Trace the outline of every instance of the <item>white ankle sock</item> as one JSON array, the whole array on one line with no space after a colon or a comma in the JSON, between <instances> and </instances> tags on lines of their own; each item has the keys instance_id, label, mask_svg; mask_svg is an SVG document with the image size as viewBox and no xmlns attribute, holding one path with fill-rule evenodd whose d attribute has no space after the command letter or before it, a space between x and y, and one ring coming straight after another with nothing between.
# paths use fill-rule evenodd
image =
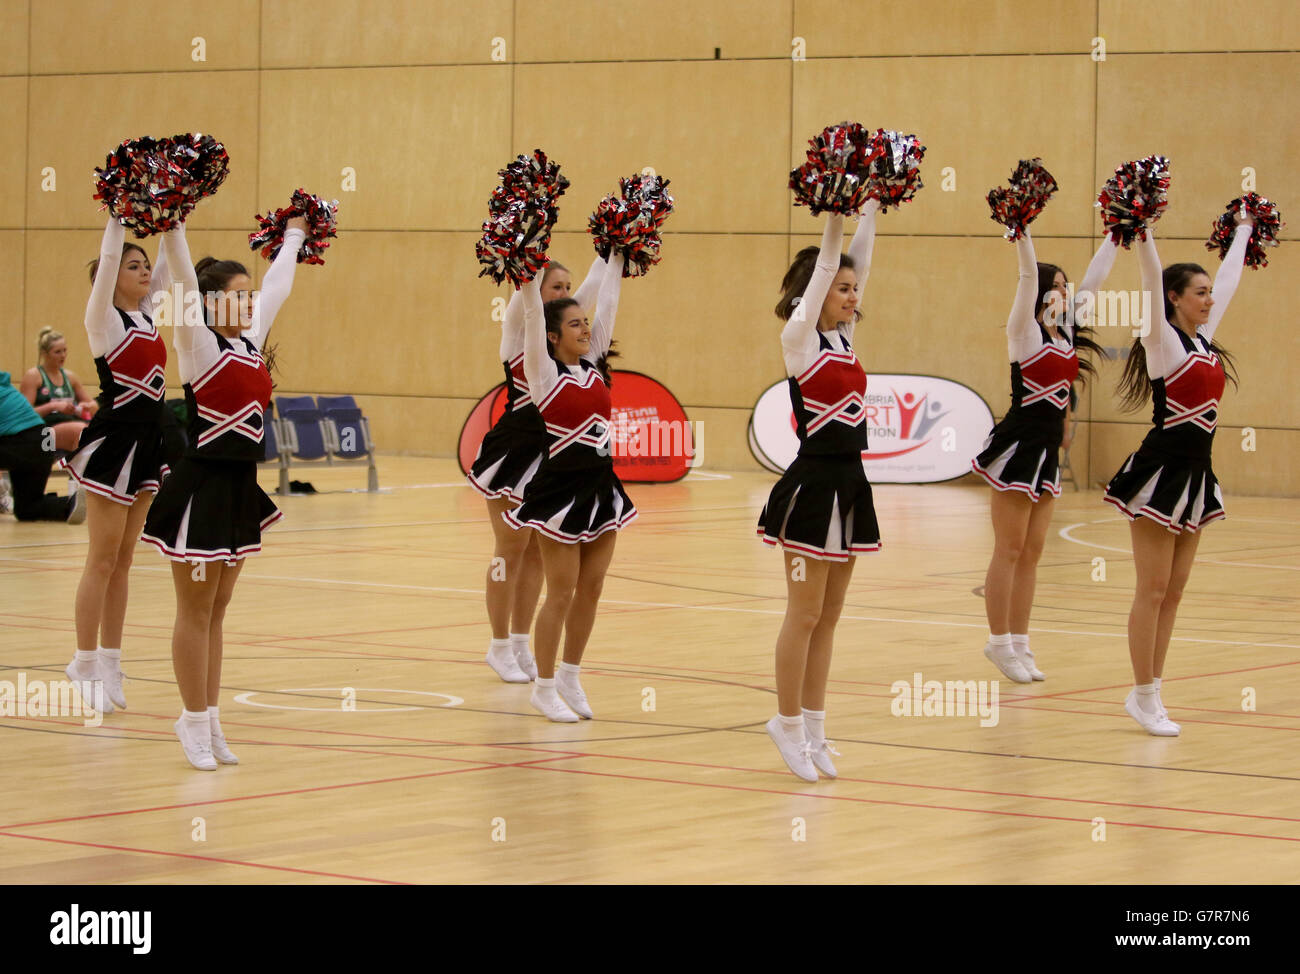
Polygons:
<instances>
[{"instance_id":1,"label":"white ankle sock","mask_svg":"<svg viewBox=\"0 0 1300 974\"><path fill-rule=\"evenodd\" d=\"M195 712L188 711L183 709L181 717L194 728L209 726L209 717L206 710Z\"/></svg>"},{"instance_id":2,"label":"white ankle sock","mask_svg":"<svg viewBox=\"0 0 1300 974\"><path fill-rule=\"evenodd\" d=\"M529 633L510 633L508 639L514 652L519 652L519 650L530 651L530 638Z\"/></svg>"},{"instance_id":3,"label":"white ankle sock","mask_svg":"<svg viewBox=\"0 0 1300 974\"><path fill-rule=\"evenodd\" d=\"M501 653L510 650L510 638L499 639L493 637L490 641L490 652Z\"/></svg>"},{"instance_id":4,"label":"white ankle sock","mask_svg":"<svg viewBox=\"0 0 1300 974\"><path fill-rule=\"evenodd\" d=\"M219 718L219 706L209 706L206 711L211 730L214 734L218 734L222 733Z\"/></svg>"},{"instance_id":5,"label":"white ankle sock","mask_svg":"<svg viewBox=\"0 0 1300 974\"><path fill-rule=\"evenodd\" d=\"M814 711L804 708L802 712L803 722L807 739L812 742L817 743L825 739L824 731L825 711Z\"/></svg>"},{"instance_id":6,"label":"white ankle sock","mask_svg":"<svg viewBox=\"0 0 1300 974\"><path fill-rule=\"evenodd\" d=\"M790 740L798 742L805 740L804 718L802 714L795 716L789 716L778 713L778 719L784 732Z\"/></svg>"},{"instance_id":7,"label":"white ankle sock","mask_svg":"<svg viewBox=\"0 0 1300 974\"><path fill-rule=\"evenodd\" d=\"M96 651L76 649L73 664L74 669L82 678L89 679L96 677L98 658Z\"/></svg>"},{"instance_id":8,"label":"white ankle sock","mask_svg":"<svg viewBox=\"0 0 1300 974\"><path fill-rule=\"evenodd\" d=\"M571 686L579 684L580 664L571 664L561 661L557 667L556 679L559 681Z\"/></svg>"},{"instance_id":9,"label":"white ankle sock","mask_svg":"<svg viewBox=\"0 0 1300 974\"><path fill-rule=\"evenodd\" d=\"M100 646L97 651L100 662L100 667L106 672L112 672L120 670L120 665L121 649L107 648Z\"/></svg>"},{"instance_id":10,"label":"white ankle sock","mask_svg":"<svg viewBox=\"0 0 1300 974\"><path fill-rule=\"evenodd\" d=\"M1158 691L1154 683L1143 685L1135 685L1136 702L1145 713L1153 715L1159 712L1159 706Z\"/></svg>"},{"instance_id":11,"label":"white ankle sock","mask_svg":"<svg viewBox=\"0 0 1300 974\"><path fill-rule=\"evenodd\" d=\"M990 634L989 639L989 643L995 653L1001 656L1005 656L1013 651L1012 634Z\"/></svg>"},{"instance_id":12,"label":"white ankle sock","mask_svg":"<svg viewBox=\"0 0 1300 974\"><path fill-rule=\"evenodd\" d=\"M1013 647L1018 651L1029 650L1029 638L1028 634L1011 634L1011 640Z\"/></svg>"}]
</instances>

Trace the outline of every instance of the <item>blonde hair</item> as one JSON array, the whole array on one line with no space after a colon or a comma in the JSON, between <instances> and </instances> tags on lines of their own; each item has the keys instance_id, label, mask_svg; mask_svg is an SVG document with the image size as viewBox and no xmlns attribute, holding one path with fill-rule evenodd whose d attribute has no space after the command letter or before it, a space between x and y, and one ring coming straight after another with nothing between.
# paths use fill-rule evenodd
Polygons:
<instances>
[{"instance_id":1,"label":"blonde hair","mask_svg":"<svg viewBox=\"0 0 1300 974\"><path fill-rule=\"evenodd\" d=\"M47 326L42 328L38 336L38 366L40 363L40 356L48 353L50 348L56 343L64 339L64 335L51 327Z\"/></svg>"}]
</instances>

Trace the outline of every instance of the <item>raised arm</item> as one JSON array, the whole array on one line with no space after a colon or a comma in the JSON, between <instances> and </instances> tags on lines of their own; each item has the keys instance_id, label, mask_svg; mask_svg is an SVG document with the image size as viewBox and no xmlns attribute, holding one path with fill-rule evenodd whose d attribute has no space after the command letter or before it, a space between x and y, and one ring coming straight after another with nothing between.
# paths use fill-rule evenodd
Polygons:
<instances>
[{"instance_id":1,"label":"raised arm","mask_svg":"<svg viewBox=\"0 0 1300 974\"><path fill-rule=\"evenodd\" d=\"M1232 243L1215 277L1213 293L1214 302L1206 324L1200 330L1207 341L1212 341L1224 313L1240 282L1248 243L1253 232L1253 224L1239 223L1235 229Z\"/></svg>"},{"instance_id":2,"label":"raised arm","mask_svg":"<svg viewBox=\"0 0 1300 974\"><path fill-rule=\"evenodd\" d=\"M1095 308L1095 293L1105 281L1113 267L1119 249L1108 233L1088 266L1075 294L1075 309L1074 324L1079 327L1088 327L1090 315L1080 313L1090 308ZM1084 295L1093 295L1089 299Z\"/></svg>"},{"instance_id":3,"label":"raised arm","mask_svg":"<svg viewBox=\"0 0 1300 974\"><path fill-rule=\"evenodd\" d=\"M524 329L523 364L531 398L536 405L551 391L558 379L558 374L548 351L543 306L541 299L541 273L517 291L523 307Z\"/></svg>"},{"instance_id":4,"label":"raised arm","mask_svg":"<svg viewBox=\"0 0 1300 974\"><path fill-rule=\"evenodd\" d=\"M1019 271L1016 293L1006 326L1009 361L1018 362L1034 354L1042 345L1041 333L1034 314L1038 287L1038 269L1035 249L1027 228L1024 233L1016 242Z\"/></svg>"},{"instance_id":5,"label":"raised arm","mask_svg":"<svg viewBox=\"0 0 1300 974\"><path fill-rule=\"evenodd\" d=\"M606 260L596 257L582 283L571 295L582 307L585 313L589 316L594 312L605 271L608 265Z\"/></svg>"},{"instance_id":6,"label":"raised arm","mask_svg":"<svg viewBox=\"0 0 1300 974\"><path fill-rule=\"evenodd\" d=\"M170 289L171 281L165 252L160 244L157 259L152 269L149 294L142 300L140 310L152 318L156 316L156 310L164 294Z\"/></svg>"},{"instance_id":7,"label":"raised arm","mask_svg":"<svg viewBox=\"0 0 1300 974\"><path fill-rule=\"evenodd\" d=\"M162 235L159 252L165 255L170 275L182 284L184 297L179 307L172 306L170 323L173 329L173 345L181 356L182 378L184 382L194 374L189 365L193 353L208 333L202 315L201 305L196 309L194 302L202 300L196 275L185 235L185 228L183 223Z\"/></svg>"},{"instance_id":8,"label":"raised arm","mask_svg":"<svg viewBox=\"0 0 1300 974\"><path fill-rule=\"evenodd\" d=\"M113 301L123 248L124 230L117 220L110 216L107 223L102 241L96 273L87 306L84 321L93 357L99 358L111 351L110 328L118 321L113 305Z\"/></svg>"},{"instance_id":9,"label":"raised arm","mask_svg":"<svg viewBox=\"0 0 1300 974\"><path fill-rule=\"evenodd\" d=\"M1145 350L1148 376L1153 379L1165 377L1172 363L1181 362L1184 352L1182 345L1164 314L1164 294L1162 269L1152 230L1148 228L1145 239L1138 241L1136 246L1144 297L1144 311L1142 315L1140 337Z\"/></svg>"},{"instance_id":10,"label":"raised arm","mask_svg":"<svg viewBox=\"0 0 1300 974\"><path fill-rule=\"evenodd\" d=\"M822 307L839 268L842 244L844 217L838 214L828 214L820 249L813 273L800 301L780 334L788 371L796 375L802 368L792 368L792 362L801 360L819 347L816 334Z\"/></svg>"},{"instance_id":11,"label":"raised arm","mask_svg":"<svg viewBox=\"0 0 1300 974\"><path fill-rule=\"evenodd\" d=\"M591 322L591 335L588 353L582 357L594 365L598 363L599 359L607 354L612 343L612 339L619 302L624 263L624 257L620 254L612 254L608 261L599 293L594 317Z\"/></svg>"},{"instance_id":12,"label":"raised arm","mask_svg":"<svg viewBox=\"0 0 1300 974\"><path fill-rule=\"evenodd\" d=\"M291 221L284 235L283 245L266 274L252 315L252 326L243 334L260 351L272 326L275 317L290 293L297 263L297 255L306 237L305 229L293 225L300 217Z\"/></svg>"},{"instance_id":13,"label":"raised arm","mask_svg":"<svg viewBox=\"0 0 1300 974\"><path fill-rule=\"evenodd\" d=\"M499 357L502 362L509 362L523 350L524 336L524 301L521 290L516 290L512 295L506 309L503 321L501 341L499 348Z\"/></svg>"},{"instance_id":14,"label":"raised arm","mask_svg":"<svg viewBox=\"0 0 1300 974\"><path fill-rule=\"evenodd\" d=\"M873 198L868 200L863 212L859 219L857 228L850 244L848 253L853 262L857 277L857 298L856 307L860 307L871 267L876 229L876 218L879 208L879 201ZM850 343L852 343L856 322L855 318L848 323L847 330Z\"/></svg>"}]
</instances>

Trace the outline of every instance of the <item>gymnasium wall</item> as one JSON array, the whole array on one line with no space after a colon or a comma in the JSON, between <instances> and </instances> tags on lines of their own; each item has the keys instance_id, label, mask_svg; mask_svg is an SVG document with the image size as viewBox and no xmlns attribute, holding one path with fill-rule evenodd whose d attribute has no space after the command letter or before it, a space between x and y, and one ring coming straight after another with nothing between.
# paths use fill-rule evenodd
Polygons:
<instances>
[{"instance_id":1,"label":"gymnasium wall","mask_svg":"<svg viewBox=\"0 0 1300 974\"><path fill-rule=\"evenodd\" d=\"M254 212L282 204L297 185L340 200L340 234L323 267L303 266L277 325L281 393L357 393L385 450L452 457L463 417L500 375L492 300L507 293L477 275L473 246L498 169L516 153L543 146L571 178L551 253L580 273L591 260L585 216L620 177L650 165L671 181L678 208L668 225L663 262L645 279L626 280L617 326L623 366L659 377L706 426L707 467L754 469L744 438L749 411L760 392L783 374L772 304L791 253L817 239L819 223L792 204L785 182L809 135L846 118L917 133L928 148L918 201L882 218L857 346L870 371L934 373L971 385L1001 414L1010 395L1003 328L1016 283L1016 254L989 219L983 197L1023 157L1040 154L1062 187L1034 228L1040 258L1062 264L1077 281L1099 240L1094 192L1117 163L1159 151L1172 159L1171 205L1157 229L1162 259L1217 263L1202 246L1213 219L1253 169L1259 190L1300 221L1300 138L1294 89L1300 63L1300 7L1291 1L1101 0L876 3L859 0L665 0L638 4L568 0L227 0L223 3L120 4L109 0L5 0L0 14L0 318L0 367L16 373L34 363L36 332L51 323L67 334L72 368L94 380L84 332L85 263L96 254L103 219L91 197L91 170L121 138L200 130L224 140L232 160L230 179L189 221L192 255L245 256ZM1237 356L1244 383L1224 400L1216 464L1228 492L1295 496L1300 490L1300 400L1292 393L1297 352L1294 232L1264 271L1248 271L1219 336ZM1119 366L1109 362L1082 400L1075 465L1090 483L1107 478L1142 436L1150 414L1121 415L1112 396ZM1108 285L1137 289L1136 259L1122 253ZM1101 328L1103 345L1128 345L1127 328ZM1255 428L1255 451L1242 451L1242 427Z\"/></svg>"}]
</instances>

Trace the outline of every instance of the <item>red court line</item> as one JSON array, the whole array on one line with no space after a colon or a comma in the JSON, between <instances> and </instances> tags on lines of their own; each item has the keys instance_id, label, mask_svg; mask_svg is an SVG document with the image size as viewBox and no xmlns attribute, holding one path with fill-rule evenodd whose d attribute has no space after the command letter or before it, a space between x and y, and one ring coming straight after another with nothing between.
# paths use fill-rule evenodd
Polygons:
<instances>
[{"instance_id":1,"label":"red court line","mask_svg":"<svg viewBox=\"0 0 1300 974\"><path fill-rule=\"evenodd\" d=\"M804 797L872 805L880 805L997 815L1067 822L1091 824L1092 818L1076 818L1035 813L971 808L923 803L864 798L803 791L791 791L715 783L683 781L675 779L658 778L537 765L530 765L528 769L623 779L627 780L779 795L787 797ZM1300 837L1237 832L1108 820L1106 825L1118 825L1155 830L1300 842Z\"/></svg>"},{"instance_id":2,"label":"red court line","mask_svg":"<svg viewBox=\"0 0 1300 974\"><path fill-rule=\"evenodd\" d=\"M493 764L480 762L475 766L409 775L317 786L273 792L173 804L95 813L44 820L16 823L0 826L0 830L41 826L161 811L216 805L365 786L423 779L475 771L527 766L551 761L568 759L568 754L551 758L536 759L526 762Z\"/></svg>"},{"instance_id":3,"label":"red court line","mask_svg":"<svg viewBox=\"0 0 1300 974\"><path fill-rule=\"evenodd\" d=\"M255 862L150 849L138 848L23 834L0 830L0 836L69 845L149 855L177 858L287 872L298 874L389 885L408 885L404 882L334 873L284 866L279 866Z\"/></svg>"}]
</instances>

